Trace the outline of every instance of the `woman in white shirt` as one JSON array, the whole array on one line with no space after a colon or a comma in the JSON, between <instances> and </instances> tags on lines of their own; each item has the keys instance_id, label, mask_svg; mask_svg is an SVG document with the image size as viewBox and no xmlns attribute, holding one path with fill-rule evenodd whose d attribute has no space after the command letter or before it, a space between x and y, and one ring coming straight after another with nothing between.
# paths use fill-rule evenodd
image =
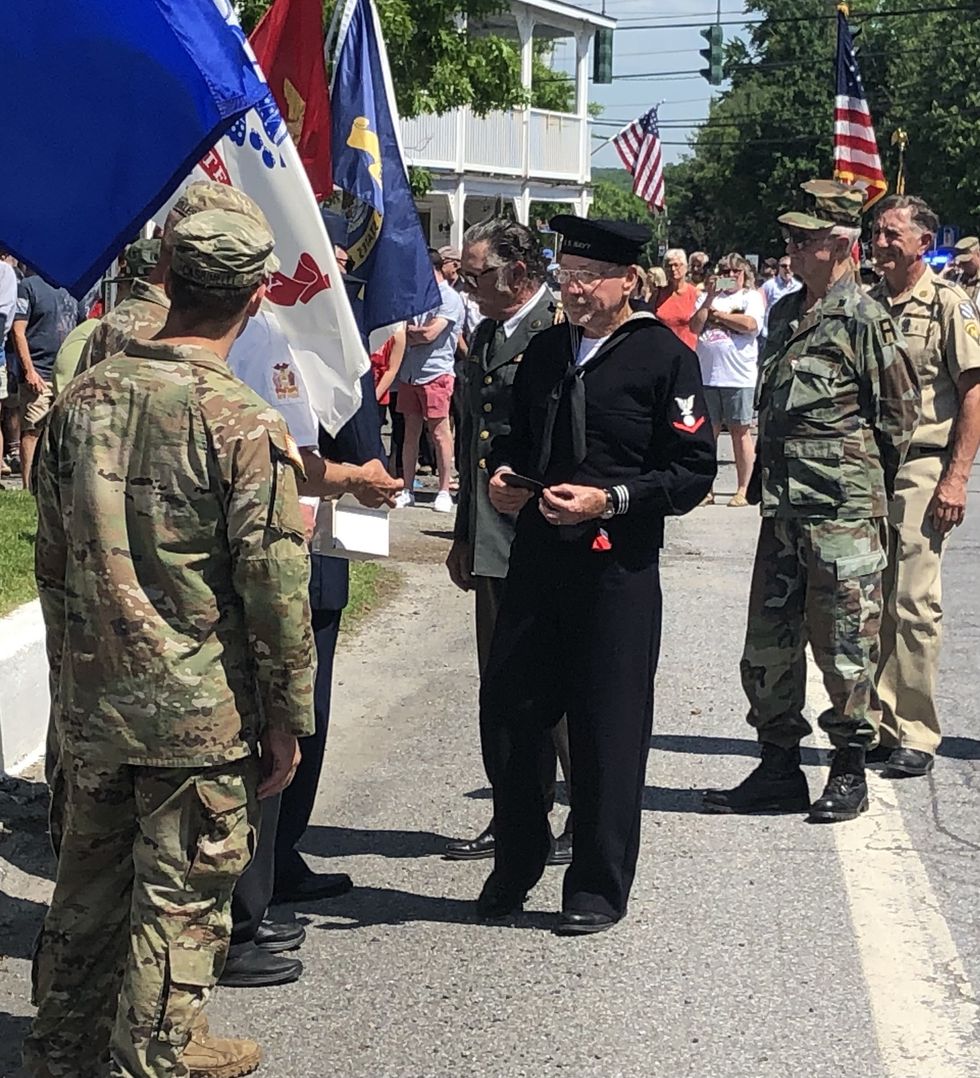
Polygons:
<instances>
[{"instance_id":1,"label":"woman in white shirt","mask_svg":"<svg viewBox=\"0 0 980 1078\"><path fill-rule=\"evenodd\" d=\"M688 326L698 337L696 348L705 389L705 397L716 438L724 422L731 436L736 466L737 489L728 506L739 507L748 505L746 494L754 463L755 451L750 429L753 415L758 362L758 337L763 324L764 302L758 291L749 285L754 282L749 263L738 253L730 253L719 260L715 274L709 276ZM713 494L708 494L704 504L713 504Z\"/></svg>"}]
</instances>

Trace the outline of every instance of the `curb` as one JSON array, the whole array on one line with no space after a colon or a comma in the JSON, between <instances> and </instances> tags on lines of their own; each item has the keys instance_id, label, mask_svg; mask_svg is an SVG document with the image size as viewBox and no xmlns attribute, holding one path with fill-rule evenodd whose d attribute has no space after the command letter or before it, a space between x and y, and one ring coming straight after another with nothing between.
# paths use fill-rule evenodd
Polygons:
<instances>
[{"instance_id":1,"label":"curb","mask_svg":"<svg viewBox=\"0 0 980 1078\"><path fill-rule=\"evenodd\" d=\"M43 621L39 601L35 600L20 607L0 620L0 668L3 672L3 686L0 692L0 773L19 774L43 755L50 703L48 668Z\"/></svg>"}]
</instances>

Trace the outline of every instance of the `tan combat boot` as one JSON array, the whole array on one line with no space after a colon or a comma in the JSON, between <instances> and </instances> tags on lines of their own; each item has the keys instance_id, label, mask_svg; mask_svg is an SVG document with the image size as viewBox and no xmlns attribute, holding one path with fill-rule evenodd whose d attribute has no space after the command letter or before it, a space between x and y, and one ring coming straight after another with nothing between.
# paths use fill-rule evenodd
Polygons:
<instances>
[{"instance_id":1,"label":"tan combat boot","mask_svg":"<svg viewBox=\"0 0 980 1078\"><path fill-rule=\"evenodd\" d=\"M180 1058L181 1063L189 1069L190 1078L242 1078L258 1069L262 1058L261 1048L253 1041L246 1039L230 1039L213 1037L209 1032L207 1020L202 1013L195 1022L192 1030L191 1039Z\"/></svg>"}]
</instances>

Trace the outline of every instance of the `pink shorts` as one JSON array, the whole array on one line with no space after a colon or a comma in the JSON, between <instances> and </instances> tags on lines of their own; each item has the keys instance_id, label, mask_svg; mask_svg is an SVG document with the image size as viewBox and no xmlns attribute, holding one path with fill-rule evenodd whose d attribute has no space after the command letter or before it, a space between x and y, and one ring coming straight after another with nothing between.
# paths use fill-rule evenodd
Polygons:
<instances>
[{"instance_id":1,"label":"pink shorts","mask_svg":"<svg viewBox=\"0 0 980 1078\"><path fill-rule=\"evenodd\" d=\"M428 420L445 418L449 416L455 378L454 374L446 373L424 384L399 383L397 390L397 412L406 415L419 415Z\"/></svg>"}]
</instances>

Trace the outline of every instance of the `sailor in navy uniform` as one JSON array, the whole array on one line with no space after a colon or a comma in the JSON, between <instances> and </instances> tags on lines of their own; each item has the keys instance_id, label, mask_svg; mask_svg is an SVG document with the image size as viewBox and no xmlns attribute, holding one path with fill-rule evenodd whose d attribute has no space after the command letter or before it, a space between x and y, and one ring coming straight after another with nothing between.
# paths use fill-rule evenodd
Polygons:
<instances>
[{"instance_id":1,"label":"sailor in navy uniform","mask_svg":"<svg viewBox=\"0 0 980 1078\"><path fill-rule=\"evenodd\" d=\"M688 513L709 493L716 471L715 446L695 354L650 312L631 312L638 256L651 234L640 225L560 215L550 225L564 237L557 275L568 322L542 331L530 342L514 382L511 434L497 440L489 462L491 501L499 512L520 512L506 586L481 693L481 720L496 738L500 775L494 786L495 866L477 903L480 915L500 918L518 910L543 871L551 847L544 791L553 765L549 729L567 713L570 740L575 836L572 865L566 871L558 932L581 933L605 930L624 916L636 866L661 625L659 558L666 516ZM542 483L534 492L512 485L520 476Z\"/></svg>"}]
</instances>

